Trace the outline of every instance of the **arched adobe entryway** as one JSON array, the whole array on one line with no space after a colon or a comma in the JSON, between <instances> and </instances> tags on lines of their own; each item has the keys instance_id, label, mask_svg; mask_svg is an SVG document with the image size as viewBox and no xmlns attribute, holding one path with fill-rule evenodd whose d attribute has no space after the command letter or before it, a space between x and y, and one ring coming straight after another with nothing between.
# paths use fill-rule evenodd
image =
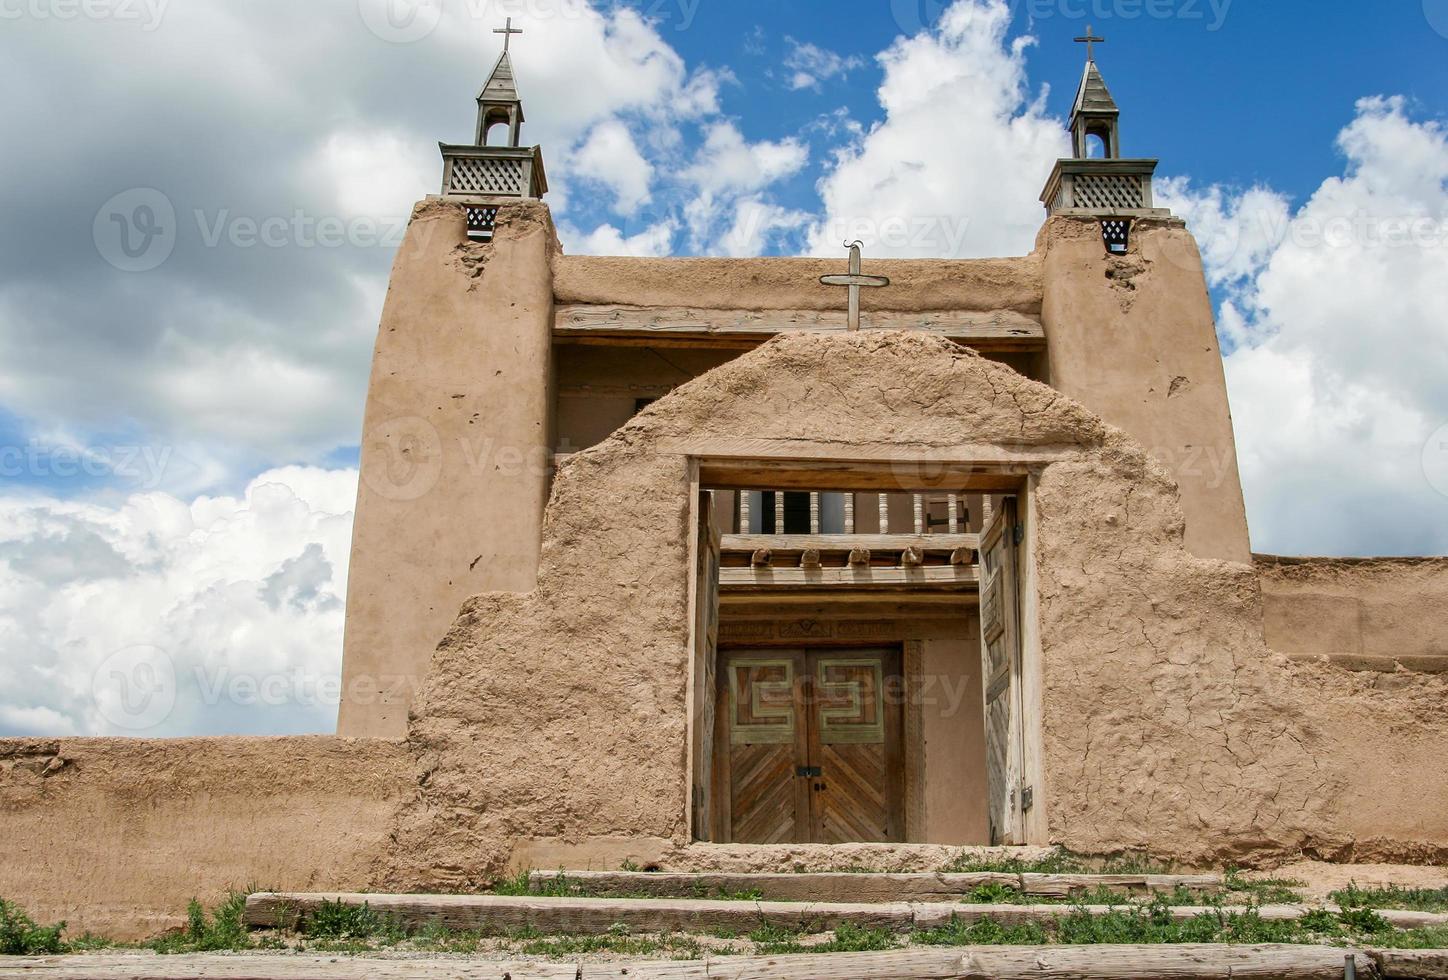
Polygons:
<instances>
[{"instance_id":1,"label":"arched adobe entryway","mask_svg":"<svg viewBox=\"0 0 1448 980\"><path fill-rule=\"evenodd\" d=\"M438 885L522 863L558 867L563 846L599 865L648 852L680 867L710 834L703 745L710 723L709 603L701 601L701 491L734 487L868 492L939 490L1014 495L1020 506L1020 692L1027 716L1020 725L1014 824L1005 839L1062 843L1088 852L1164 840L1178 854L1211 852L1224 832L1254 821L1289 826L1314 804L1305 749L1281 734L1305 723L1262 646L1259 597L1250 568L1189 557L1175 483L1137 445L1061 394L944 340L913 332L783 337L694 380L645 410L608 440L567 460L558 471L545 521L538 588L530 594L485 594L470 601L437 653L410 727L419 762L420 798L403 816L396 862L416 880Z\"/></svg>"}]
</instances>

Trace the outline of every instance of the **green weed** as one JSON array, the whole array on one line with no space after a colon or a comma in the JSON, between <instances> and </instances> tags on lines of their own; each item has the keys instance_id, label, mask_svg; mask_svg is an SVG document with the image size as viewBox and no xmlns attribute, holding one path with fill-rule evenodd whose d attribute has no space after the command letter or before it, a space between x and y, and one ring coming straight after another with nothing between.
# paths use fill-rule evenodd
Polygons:
<instances>
[{"instance_id":1,"label":"green weed","mask_svg":"<svg viewBox=\"0 0 1448 980\"><path fill-rule=\"evenodd\" d=\"M912 934L912 941L923 945L946 946L995 945L1042 945L1049 941L1045 931L1037 923L1026 923L1014 926L1004 925L993 919L986 918L967 924L954 917L948 925L928 930L918 930Z\"/></svg>"},{"instance_id":2,"label":"green weed","mask_svg":"<svg viewBox=\"0 0 1448 980\"><path fill-rule=\"evenodd\" d=\"M65 926L64 922L48 927L38 926L23 909L0 898L0 955L21 956L59 954L65 949L62 937Z\"/></svg>"},{"instance_id":3,"label":"green weed","mask_svg":"<svg viewBox=\"0 0 1448 980\"><path fill-rule=\"evenodd\" d=\"M1448 912L1448 887L1436 889L1408 889L1393 885L1381 888L1365 889L1359 888L1354 881L1345 889L1332 892L1329 897L1336 903L1345 908L1394 909L1430 912Z\"/></svg>"}]
</instances>

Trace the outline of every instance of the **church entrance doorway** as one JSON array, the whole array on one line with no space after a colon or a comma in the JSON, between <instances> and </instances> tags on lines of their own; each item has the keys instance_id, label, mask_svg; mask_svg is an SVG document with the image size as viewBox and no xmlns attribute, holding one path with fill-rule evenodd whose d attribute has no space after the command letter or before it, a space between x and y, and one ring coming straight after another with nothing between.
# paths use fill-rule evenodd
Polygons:
<instances>
[{"instance_id":1,"label":"church entrance doorway","mask_svg":"<svg viewBox=\"0 0 1448 980\"><path fill-rule=\"evenodd\" d=\"M1031 839L1041 787L1035 738L1040 714L1031 590L1034 581L1024 476L973 465L965 472L943 469L916 484L896 466L880 471L852 462L848 476L810 486L820 475L781 467L713 461L699 478L689 677L689 816L695 841L748 844L846 843L1019 844Z\"/></svg>"},{"instance_id":2,"label":"church entrance doorway","mask_svg":"<svg viewBox=\"0 0 1448 980\"><path fill-rule=\"evenodd\" d=\"M721 728L716 746L716 777L729 840L737 844L899 842L904 840L903 674L900 649L732 650L722 654L717 712Z\"/></svg>"}]
</instances>

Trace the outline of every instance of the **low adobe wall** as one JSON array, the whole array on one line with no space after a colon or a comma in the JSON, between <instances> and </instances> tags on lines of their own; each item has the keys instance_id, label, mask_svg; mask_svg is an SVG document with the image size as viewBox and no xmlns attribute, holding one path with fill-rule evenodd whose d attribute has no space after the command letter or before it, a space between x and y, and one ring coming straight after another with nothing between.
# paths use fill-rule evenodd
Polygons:
<instances>
[{"instance_id":1,"label":"low adobe wall","mask_svg":"<svg viewBox=\"0 0 1448 980\"><path fill-rule=\"evenodd\" d=\"M187 904L194 897L211 906L231 888L363 888L371 884L373 864L385 851L399 805L412 795L407 751L404 743L320 738L230 738L153 741L120 739L0 740L0 897L21 904L40 922L67 921L70 936L92 931L116 939L140 939L184 923Z\"/></svg>"},{"instance_id":2,"label":"low adobe wall","mask_svg":"<svg viewBox=\"0 0 1448 980\"><path fill-rule=\"evenodd\" d=\"M1344 559L1258 556L1256 561L1264 597L1264 620L1267 644L1272 650L1295 656L1326 656L1340 666L1359 669L1397 669L1448 672L1448 558Z\"/></svg>"}]
</instances>

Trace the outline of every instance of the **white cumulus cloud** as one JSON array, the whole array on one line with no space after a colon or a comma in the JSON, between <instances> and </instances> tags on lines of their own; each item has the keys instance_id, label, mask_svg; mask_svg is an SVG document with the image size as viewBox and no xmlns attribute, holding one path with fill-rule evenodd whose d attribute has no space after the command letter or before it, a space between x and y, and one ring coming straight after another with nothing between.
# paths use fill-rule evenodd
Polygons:
<instances>
[{"instance_id":1,"label":"white cumulus cloud","mask_svg":"<svg viewBox=\"0 0 1448 980\"><path fill-rule=\"evenodd\" d=\"M1217 187L1194 193L1181 183L1170 185L1172 206L1190 218L1202 242L1211 280L1230 291L1221 316L1224 338L1233 346L1226 363L1253 536L1257 550L1307 554L1436 554L1448 552L1448 444L1435 448L1435 435L1448 421L1448 344L1443 343L1448 304L1448 135L1438 122L1414 119L1404 98L1364 98L1337 141L1346 163L1342 174L1327 178L1301 207L1291 212L1283 199L1260 187L1237 195Z\"/></svg>"},{"instance_id":2,"label":"white cumulus cloud","mask_svg":"<svg viewBox=\"0 0 1448 980\"><path fill-rule=\"evenodd\" d=\"M1003 0L958 0L941 15L938 29L899 39L878 58L886 74L878 95L886 117L858 140L837 152L832 170L820 184L825 213L810 233L811 252L836 255L843 240L861 239L873 255L969 258L1030 252L1044 213L1037 199L1055 159L1069 154L1069 142L1060 120L1045 114L1042 93L1031 93L1025 70L1030 38L1007 39L1012 7Z\"/></svg>"},{"instance_id":3,"label":"white cumulus cloud","mask_svg":"<svg viewBox=\"0 0 1448 980\"><path fill-rule=\"evenodd\" d=\"M0 499L0 735L105 735L168 736L199 734L331 733L335 727L347 571L357 471L290 467L262 473L237 497L200 497L187 501L162 493L136 494L112 506L37 498Z\"/></svg>"}]
</instances>

